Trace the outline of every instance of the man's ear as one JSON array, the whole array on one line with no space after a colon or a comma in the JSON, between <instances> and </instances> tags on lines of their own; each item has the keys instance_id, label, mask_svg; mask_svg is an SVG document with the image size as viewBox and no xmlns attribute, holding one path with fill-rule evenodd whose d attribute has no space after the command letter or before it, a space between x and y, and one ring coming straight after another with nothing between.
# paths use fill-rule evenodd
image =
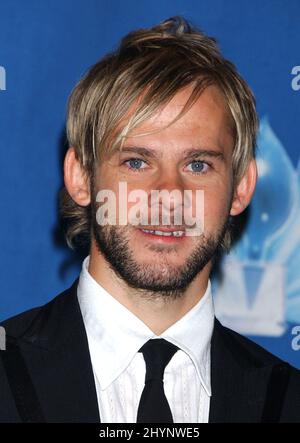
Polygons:
<instances>
[{"instance_id":1,"label":"man's ear","mask_svg":"<svg viewBox=\"0 0 300 443\"><path fill-rule=\"evenodd\" d=\"M90 194L90 188L88 180L81 165L79 161L76 157L75 149L72 147L70 147L67 152L64 161L64 180L66 188L68 192L72 198L78 205L83 206L87 206L90 202L91 199Z\"/></svg>"},{"instance_id":2,"label":"man's ear","mask_svg":"<svg viewBox=\"0 0 300 443\"><path fill-rule=\"evenodd\" d=\"M231 208L230 215L234 216L240 214L249 204L251 200L254 193L257 180L257 165L255 159L252 159L249 164L244 174L236 186Z\"/></svg>"}]
</instances>

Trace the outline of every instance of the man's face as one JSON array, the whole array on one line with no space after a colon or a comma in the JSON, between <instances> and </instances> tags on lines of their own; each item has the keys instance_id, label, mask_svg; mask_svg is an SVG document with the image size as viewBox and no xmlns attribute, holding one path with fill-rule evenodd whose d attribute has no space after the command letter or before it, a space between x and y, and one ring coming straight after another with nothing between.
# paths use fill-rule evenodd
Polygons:
<instances>
[{"instance_id":1,"label":"man's face","mask_svg":"<svg viewBox=\"0 0 300 443\"><path fill-rule=\"evenodd\" d=\"M224 236L231 206L233 192L231 159L234 142L229 114L223 96L215 86L207 87L199 98L184 116L165 129L166 125L177 116L186 102L191 92L190 88L181 91L159 112L133 130L126 139L122 150L102 162L97 172L92 193L92 207L94 238L96 246L116 273L130 286L161 294L177 296L183 292L200 271L211 264L211 260ZM170 225L165 226L161 223L157 226L151 225L150 217L151 205L150 196L148 204L150 224L138 226L132 224L100 226L95 219L98 206L95 200L98 190L109 189L115 193L118 203L119 195L119 182L126 182L128 194L133 190L144 190L149 196L153 190L179 190L182 196L185 190L190 190L194 198L197 190L204 190L204 230L202 234L194 236L189 235L157 235L144 230L159 231L170 229L184 232L187 227L184 222L177 226L171 221ZM195 214L196 199L192 198L193 214ZM126 203L128 211L135 203ZM171 206L171 219L175 205ZM147 135L139 135L155 131Z\"/></svg>"}]
</instances>

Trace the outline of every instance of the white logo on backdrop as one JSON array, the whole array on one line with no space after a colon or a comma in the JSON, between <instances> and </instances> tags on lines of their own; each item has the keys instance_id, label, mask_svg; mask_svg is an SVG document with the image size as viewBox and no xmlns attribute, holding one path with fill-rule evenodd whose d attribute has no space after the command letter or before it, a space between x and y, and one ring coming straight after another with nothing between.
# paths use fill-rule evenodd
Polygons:
<instances>
[{"instance_id":1,"label":"white logo on backdrop","mask_svg":"<svg viewBox=\"0 0 300 443\"><path fill-rule=\"evenodd\" d=\"M257 158L259 178L254 197L251 205L249 221L242 237L229 254L224 259L222 266L225 275L221 283L214 282L216 314L223 324L243 334L250 335L281 336L286 330L288 322L293 323L299 323L300 317L300 164L295 168L283 146L273 131L267 119L263 118L261 122L258 144Z\"/></svg>"}]
</instances>

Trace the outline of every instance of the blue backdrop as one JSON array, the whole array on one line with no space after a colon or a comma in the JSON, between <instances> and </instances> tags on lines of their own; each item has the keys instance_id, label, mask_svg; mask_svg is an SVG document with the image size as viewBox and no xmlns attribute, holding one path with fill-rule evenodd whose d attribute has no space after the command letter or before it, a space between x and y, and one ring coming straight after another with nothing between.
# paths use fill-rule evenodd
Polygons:
<instances>
[{"instance_id":1,"label":"blue backdrop","mask_svg":"<svg viewBox=\"0 0 300 443\"><path fill-rule=\"evenodd\" d=\"M2 319L47 301L72 283L79 271L80 259L67 250L57 229L57 195L62 183L63 132L67 98L75 83L89 66L114 47L123 35L133 29L152 25L170 16L180 14L190 19L208 34L216 37L225 55L233 61L254 91L262 124L259 140L259 162L260 180L246 233L223 265L225 276L222 286L214 282L217 312L223 322L258 341L273 352L300 367L300 286L299 268L300 264L300 196L299 188L300 94L300 0L153 0L149 1L87 0L0 0L0 133L1 245L0 263L1 281L0 319Z\"/></svg>"}]
</instances>

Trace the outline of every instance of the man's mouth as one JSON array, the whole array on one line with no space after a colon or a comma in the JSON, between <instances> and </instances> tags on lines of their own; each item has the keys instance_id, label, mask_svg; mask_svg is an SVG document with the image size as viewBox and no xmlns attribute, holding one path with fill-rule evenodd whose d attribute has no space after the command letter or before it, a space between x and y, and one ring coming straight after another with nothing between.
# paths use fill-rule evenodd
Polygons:
<instances>
[{"instance_id":1,"label":"man's mouth","mask_svg":"<svg viewBox=\"0 0 300 443\"><path fill-rule=\"evenodd\" d=\"M174 237L182 237L185 235L185 231L179 230L168 230L164 231L160 230L153 230L141 229L142 231L143 232L147 234L152 234L152 235L169 237L173 236Z\"/></svg>"},{"instance_id":2,"label":"man's mouth","mask_svg":"<svg viewBox=\"0 0 300 443\"><path fill-rule=\"evenodd\" d=\"M166 226L154 228L151 226L150 228L142 227L138 228L139 232L146 238L152 241L160 242L159 244L171 243L176 243L179 241L183 241L184 238L186 238L186 229L180 226L176 226L166 227Z\"/></svg>"}]
</instances>

